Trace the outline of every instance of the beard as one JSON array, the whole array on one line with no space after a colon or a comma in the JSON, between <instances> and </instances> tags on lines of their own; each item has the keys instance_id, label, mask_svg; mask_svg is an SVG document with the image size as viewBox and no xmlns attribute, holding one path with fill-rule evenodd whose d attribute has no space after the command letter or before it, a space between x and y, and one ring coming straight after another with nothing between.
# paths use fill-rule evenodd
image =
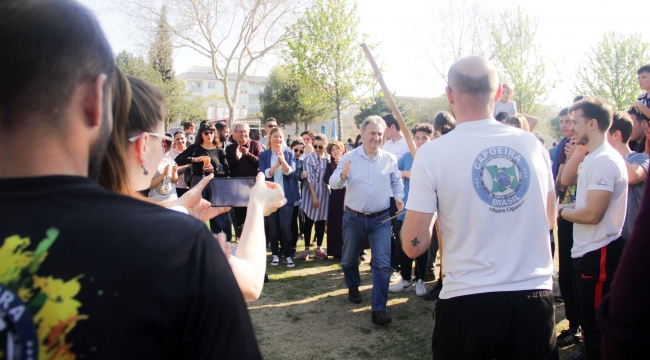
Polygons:
<instances>
[{"instance_id":1,"label":"beard","mask_svg":"<svg viewBox=\"0 0 650 360\"><path fill-rule=\"evenodd\" d=\"M102 163L106 154L107 148L111 134L111 124L109 124L108 117L112 115L109 108L104 110L104 115L100 125L99 134L97 140L92 145L90 149L88 164L88 177L96 182L99 177L102 166Z\"/></svg>"},{"instance_id":2,"label":"beard","mask_svg":"<svg viewBox=\"0 0 650 360\"><path fill-rule=\"evenodd\" d=\"M577 136L574 136L575 141L576 139L576 144L585 146L588 144L589 140L589 138L587 134L586 134L577 139Z\"/></svg>"}]
</instances>

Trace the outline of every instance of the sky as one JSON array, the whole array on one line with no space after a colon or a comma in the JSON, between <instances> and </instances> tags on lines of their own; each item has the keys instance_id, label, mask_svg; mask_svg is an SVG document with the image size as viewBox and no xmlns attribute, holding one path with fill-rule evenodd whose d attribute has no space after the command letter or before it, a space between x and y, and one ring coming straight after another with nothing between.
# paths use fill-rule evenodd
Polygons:
<instances>
[{"instance_id":1,"label":"sky","mask_svg":"<svg viewBox=\"0 0 650 360\"><path fill-rule=\"evenodd\" d=\"M573 75L585 59L585 53L601 39L605 33L615 31L625 34L640 33L645 41L650 42L650 26L639 14L647 15L647 9L637 0L618 0L614 1L592 0L548 0L544 1L516 0L492 0L483 4L496 13L506 10L514 10L519 6L529 15L537 17L538 21L537 37L540 42L540 53L557 63L561 84L549 96L549 103L560 106L568 105L573 97ZM400 96L434 97L443 94L445 83L426 60L422 45L438 7L446 1L436 0L358 0L358 14L361 20L359 31L368 35L370 43L379 43L372 53L383 65L383 76L390 90ZM145 51L139 45L141 39L129 24L129 20L114 9L114 0L79 0L94 11L102 26L115 53L125 50L141 54ZM196 65L209 65L209 60L188 49L176 49L174 55L174 70L179 74ZM280 61L275 57L269 57L255 67L250 75L268 75L269 70Z\"/></svg>"}]
</instances>

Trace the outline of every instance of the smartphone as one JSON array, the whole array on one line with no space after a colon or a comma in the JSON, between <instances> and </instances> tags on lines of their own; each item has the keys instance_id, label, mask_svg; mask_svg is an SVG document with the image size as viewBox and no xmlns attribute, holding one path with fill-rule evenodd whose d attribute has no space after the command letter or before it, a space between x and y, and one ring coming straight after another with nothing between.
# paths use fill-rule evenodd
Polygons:
<instances>
[{"instance_id":1,"label":"smartphone","mask_svg":"<svg viewBox=\"0 0 650 360\"><path fill-rule=\"evenodd\" d=\"M210 201L212 206L217 207L222 207L226 206L233 207L247 207L248 205L251 189L255 185L256 177L247 177L227 178L223 178L213 178L210 182L209 186L210 190Z\"/></svg>"}]
</instances>

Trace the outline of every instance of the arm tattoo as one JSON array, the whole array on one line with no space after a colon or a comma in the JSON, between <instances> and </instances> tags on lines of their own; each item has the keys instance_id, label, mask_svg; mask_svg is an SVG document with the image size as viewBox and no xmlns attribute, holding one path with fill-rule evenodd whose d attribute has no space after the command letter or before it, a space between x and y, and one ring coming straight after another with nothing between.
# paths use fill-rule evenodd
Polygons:
<instances>
[{"instance_id":1,"label":"arm tattoo","mask_svg":"<svg viewBox=\"0 0 650 360\"><path fill-rule=\"evenodd\" d=\"M420 242L416 237L415 239L411 240L411 243L413 247L417 247Z\"/></svg>"}]
</instances>

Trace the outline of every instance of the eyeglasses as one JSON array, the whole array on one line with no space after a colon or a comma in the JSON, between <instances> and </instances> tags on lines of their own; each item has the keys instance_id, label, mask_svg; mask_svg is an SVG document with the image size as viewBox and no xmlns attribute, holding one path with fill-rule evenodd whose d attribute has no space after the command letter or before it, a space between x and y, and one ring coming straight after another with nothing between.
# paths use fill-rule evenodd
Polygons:
<instances>
[{"instance_id":1,"label":"eyeglasses","mask_svg":"<svg viewBox=\"0 0 650 360\"><path fill-rule=\"evenodd\" d=\"M297 149L293 149L294 152L297 153L303 154L304 152L304 150Z\"/></svg>"},{"instance_id":2,"label":"eyeglasses","mask_svg":"<svg viewBox=\"0 0 650 360\"><path fill-rule=\"evenodd\" d=\"M145 134L156 137L166 140L170 141L174 141L174 139L172 137L155 133L151 132L144 132L136 136L134 136L128 139L130 142L134 142L139 139L139 138Z\"/></svg>"},{"instance_id":3,"label":"eyeglasses","mask_svg":"<svg viewBox=\"0 0 650 360\"><path fill-rule=\"evenodd\" d=\"M309 138L305 138L304 141L310 142L311 140L311 138L307 137Z\"/></svg>"},{"instance_id":4,"label":"eyeglasses","mask_svg":"<svg viewBox=\"0 0 650 360\"><path fill-rule=\"evenodd\" d=\"M314 145L314 147L313 145L314 149L318 149L320 150L325 149L325 146L321 145Z\"/></svg>"},{"instance_id":5,"label":"eyeglasses","mask_svg":"<svg viewBox=\"0 0 650 360\"><path fill-rule=\"evenodd\" d=\"M244 130L240 130L242 131L235 131L235 133L242 134L248 134L248 131Z\"/></svg>"},{"instance_id":6,"label":"eyeglasses","mask_svg":"<svg viewBox=\"0 0 650 360\"><path fill-rule=\"evenodd\" d=\"M270 128L274 128L278 126L277 124L267 124L266 126Z\"/></svg>"},{"instance_id":7,"label":"eyeglasses","mask_svg":"<svg viewBox=\"0 0 650 360\"><path fill-rule=\"evenodd\" d=\"M213 135L215 132L216 131L203 131L203 135Z\"/></svg>"}]
</instances>

